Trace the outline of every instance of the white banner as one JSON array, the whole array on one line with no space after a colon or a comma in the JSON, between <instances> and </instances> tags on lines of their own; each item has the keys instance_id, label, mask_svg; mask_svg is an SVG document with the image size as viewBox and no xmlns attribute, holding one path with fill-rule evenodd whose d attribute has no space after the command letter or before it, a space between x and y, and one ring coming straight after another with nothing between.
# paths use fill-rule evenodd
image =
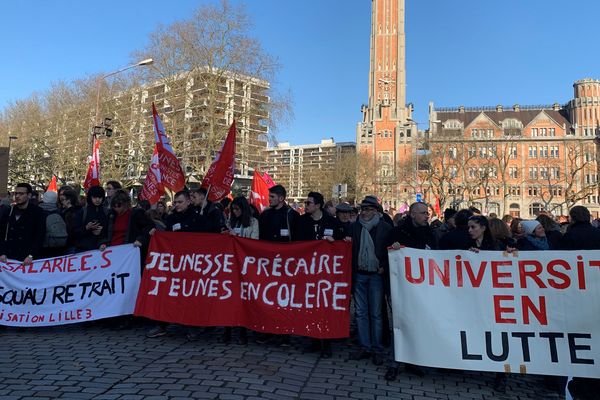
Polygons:
<instances>
[{"instance_id":1,"label":"white banner","mask_svg":"<svg viewBox=\"0 0 600 400\"><path fill-rule=\"evenodd\" d=\"M468 251L430 251L405 248L389 252L392 304L396 360L426 366L457 369L586 377L600 377L600 251L553 251L521 252L516 255L487 251L476 253Z\"/></svg>"},{"instance_id":2,"label":"white banner","mask_svg":"<svg viewBox=\"0 0 600 400\"><path fill-rule=\"evenodd\" d=\"M49 259L38 260L30 265L24 265L20 262L10 260L6 263L0 263L0 325L27 327L59 325L94 320L133 313L140 282L140 254L139 249L130 244L120 246L110 247L103 251L93 251Z\"/></svg>"}]
</instances>

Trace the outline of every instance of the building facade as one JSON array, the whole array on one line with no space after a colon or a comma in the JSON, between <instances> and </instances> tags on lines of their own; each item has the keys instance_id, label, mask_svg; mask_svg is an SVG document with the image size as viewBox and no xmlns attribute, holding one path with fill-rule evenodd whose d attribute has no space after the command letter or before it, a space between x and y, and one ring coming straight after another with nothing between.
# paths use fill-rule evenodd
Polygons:
<instances>
[{"instance_id":1,"label":"building facade","mask_svg":"<svg viewBox=\"0 0 600 400\"><path fill-rule=\"evenodd\" d=\"M596 139L600 125L600 80L584 79L574 83L574 98L564 105L554 104L546 106L478 107L435 108L430 104L431 127L428 133L428 145L427 168L418 172L426 200L433 202L437 196L444 207L462 207L473 205L488 213L509 214L531 219L541 211L549 211L556 215L565 215L572 206L578 204L586 205L596 217L600 212L598 201L598 172Z\"/></svg>"},{"instance_id":2,"label":"building facade","mask_svg":"<svg viewBox=\"0 0 600 400\"><path fill-rule=\"evenodd\" d=\"M117 179L129 187L142 186L150 162L154 143L152 108L154 102L186 175L188 183L198 184L223 143L230 125L235 118L238 130L236 146L236 177L245 180L251 179L254 168L263 168L265 161L263 152L267 148L270 99L268 93L271 86L266 81L222 71L203 70L128 89L112 95L100 104L100 115L104 118L111 118L112 137L101 136L100 157L102 180ZM52 110L30 124L10 123L9 134L22 138L12 150L14 162L11 168L11 180L32 182L40 187L46 185L52 174L56 174L62 183L80 184L85 176L91 131L91 127L95 124L95 113L92 103L82 103L68 109Z\"/></svg>"},{"instance_id":3,"label":"building facade","mask_svg":"<svg viewBox=\"0 0 600 400\"><path fill-rule=\"evenodd\" d=\"M317 191L323 194L326 199L334 197L332 190L335 185L346 185L346 193L336 193L336 197L345 199L354 200L354 188L353 177L355 169L356 151L356 144L352 142L341 142L336 144L332 138L323 140L318 144L298 145L292 146L287 142L279 143L276 147L271 147L266 150L267 170L275 182L286 187L289 201L300 201L306 198L307 193L311 191Z\"/></svg>"},{"instance_id":4,"label":"building facade","mask_svg":"<svg viewBox=\"0 0 600 400\"><path fill-rule=\"evenodd\" d=\"M415 191L413 176L405 175L406 165L415 165L419 139L417 133L417 125L412 119L412 105L406 103L406 75L404 18L405 14L405 0L372 0L370 46L369 91L368 104L361 107L363 117L357 128L357 153L360 161L357 173L357 185L361 194L376 194L393 207L400 205L400 199L404 199L408 196L414 197Z\"/></svg>"}]
</instances>

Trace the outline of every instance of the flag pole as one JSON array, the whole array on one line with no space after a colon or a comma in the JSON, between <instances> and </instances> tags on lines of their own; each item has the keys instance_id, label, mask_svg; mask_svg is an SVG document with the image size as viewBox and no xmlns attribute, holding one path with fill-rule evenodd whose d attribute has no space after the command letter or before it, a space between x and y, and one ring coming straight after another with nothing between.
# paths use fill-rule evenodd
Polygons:
<instances>
[{"instance_id":1,"label":"flag pole","mask_svg":"<svg viewBox=\"0 0 600 400\"><path fill-rule=\"evenodd\" d=\"M200 215L203 215L204 210L206 206L207 201L210 191L212 184L209 184L207 191L207 192L203 201L202 207L201 208Z\"/></svg>"}]
</instances>

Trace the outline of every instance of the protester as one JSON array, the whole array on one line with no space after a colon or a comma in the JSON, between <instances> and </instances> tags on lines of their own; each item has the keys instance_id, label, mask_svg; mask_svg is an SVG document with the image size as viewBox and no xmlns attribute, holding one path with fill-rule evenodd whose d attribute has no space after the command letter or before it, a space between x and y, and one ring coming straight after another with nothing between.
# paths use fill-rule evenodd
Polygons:
<instances>
[{"instance_id":1,"label":"protester","mask_svg":"<svg viewBox=\"0 0 600 400\"><path fill-rule=\"evenodd\" d=\"M10 259L22 261L26 264L31 264L35 258L39 257L42 250L45 234L45 220L42 209L34 205L29 203L32 191L32 187L27 183L17 183L14 194L14 205L4 212L0 219L0 262L5 262Z\"/></svg>"},{"instance_id":2,"label":"protester","mask_svg":"<svg viewBox=\"0 0 600 400\"><path fill-rule=\"evenodd\" d=\"M273 185L269 190L269 207L260 214L259 221L259 239L264 240L283 243L298 240L297 235L300 215L286 203L287 192L282 185ZM281 335L278 343L282 346L289 346L290 342L289 335ZM266 343L272 339L274 335L264 334L257 339L257 343Z\"/></svg>"},{"instance_id":3,"label":"protester","mask_svg":"<svg viewBox=\"0 0 600 400\"><path fill-rule=\"evenodd\" d=\"M458 211L454 216L455 229L451 230L440 238L438 246L439 250L459 250L457 249L467 250L470 248L472 239L469 233L468 223L469 219L473 214L472 210L464 209Z\"/></svg>"},{"instance_id":4,"label":"protester","mask_svg":"<svg viewBox=\"0 0 600 400\"><path fill-rule=\"evenodd\" d=\"M383 365L382 326L382 304L384 297L384 277L388 272L387 241L392 225L385 222L378 211L379 205L376 196L366 196L360 204L360 212L358 220L353 226L352 233L352 249L353 289L356 305L356 321L358 330L359 348L351 354L351 359L356 360L371 358L374 365Z\"/></svg>"},{"instance_id":5,"label":"protester","mask_svg":"<svg viewBox=\"0 0 600 400\"><path fill-rule=\"evenodd\" d=\"M335 206L336 212L336 217L340 223L343 230L343 236L345 237L351 235L351 223L350 218L352 210L352 206L346 202L342 202Z\"/></svg>"},{"instance_id":6,"label":"protester","mask_svg":"<svg viewBox=\"0 0 600 400\"><path fill-rule=\"evenodd\" d=\"M106 236L106 231L108 227L108 216L103 205L105 198L105 190L100 186L93 186L88 189L86 201L86 207L81 209L75 219L76 222L73 231L75 248L77 252L87 251L96 249L100 246L102 238Z\"/></svg>"},{"instance_id":7,"label":"protester","mask_svg":"<svg viewBox=\"0 0 600 400\"><path fill-rule=\"evenodd\" d=\"M50 258L65 255L68 236L67 227L65 222L58 209L57 202L57 192L51 191L47 191L43 196L43 201L38 205L43 211L45 226L45 232L43 248L41 254L41 258Z\"/></svg>"},{"instance_id":8,"label":"protester","mask_svg":"<svg viewBox=\"0 0 600 400\"><path fill-rule=\"evenodd\" d=\"M488 221L490 232L492 236L496 240L502 244L504 248L517 248L517 243L513 238L508 226L505 222L497 218L490 218Z\"/></svg>"},{"instance_id":9,"label":"protester","mask_svg":"<svg viewBox=\"0 0 600 400\"><path fill-rule=\"evenodd\" d=\"M455 221L454 217L457 212L454 208L446 208L444 211L444 221L440 226L433 230L433 233L435 240L436 247L438 247L441 239L443 236L455 228Z\"/></svg>"},{"instance_id":10,"label":"protester","mask_svg":"<svg viewBox=\"0 0 600 400\"><path fill-rule=\"evenodd\" d=\"M505 250L507 247L496 241L492 235L489 227L489 223L487 217L480 215L472 215L468 221L468 229L471 239L469 250L475 251L484 250Z\"/></svg>"},{"instance_id":11,"label":"protester","mask_svg":"<svg viewBox=\"0 0 600 400\"><path fill-rule=\"evenodd\" d=\"M107 182L106 181L105 190L106 197L103 205L107 214L110 212L112 199L116 193L117 190L122 189L122 186L120 182L113 180L111 180Z\"/></svg>"},{"instance_id":12,"label":"protester","mask_svg":"<svg viewBox=\"0 0 600 400\"><path fill-rule=\"evenodd\" d=\"M557 250L561 248L562 234L560 230L560 225L549 216L545 214L540 214L536 219L543 227L551 249L553 250Z\"/></svg>"},{"instance_id":13,"label":"protester","mask_svg":"<svg viewBox=\"0 0 600 400\"><path fill-rule=\"evenodd\" d=\"M550 250L551 248L544 229L542 225L536 220L522 220L521 224L523 228L524 235L517 241L517 248L524 251L543 250Z\"/></svg>"},{"instance_id":14,"label":"protester","mask_svg":"<svg viewBox=\"0 0 600 400\"><path fill-rule=\"evenodd\" d=\"M419 202L415 202L409 206L408 216L399 222L398 226L394 228L390 231L386 240L386 246L390 246L397 250L402 246L420 249L431 249L435 248L436 239L433 232L428 222L428 210L426 204ZM399 371L399 366L395 359L392 351L392 359L384 377L388 381L392 381L396 379ZM421 377L425 375L424 371L418 366L406 363L405 367L406 371ZM389 276L388 274L385 281L385 293L390 309L394 312L391 305L391 294Z\"/></svg>"},{"instance_id":15,"label":"protester","mask_svg":"<svg viewBox=\"0 0 600 400\"><path fill-rule=\"evenodd\" d=\"M74 254L76 251L75 243L77 239L75 229L77 225L77 216L81 209L79 202L79 195L72 189L65 189L59 196L63 211L62 215L66 224L68 236L66 247L66 254Z\"/></svg>"},{"instance_id":16,"label":"protester","mask_svg":"<svg viewBox=\"0 0 600 400\"><path fill-rule=\"evenodd\" d=\"M522 219L518 218L513 218L510 227L511 234L514 240L517 240L521 238L524 234L523 228L521 223Z\"/></svg>"},{"instance_id":17,"label":"protester","mask_svg":"<svg viewBox=\"0 0 600 400\"><path fill-rule=\"evenodd\" d=\"M259 239L259 224L257 219L253 215L252 210L246 198L242 196L236 198L230 203L231 214L228 225L229 231L230 234L246 238Z\"/></svg>"},{"instance_id":18,"label":"protester","mask_svg":"<svg viewBox=\"0 0 600 400\"><path fill-rule=\"evenodd\" d=\"M567 250L585 250L600 249L600 229L594 228L591 224L591 216L589 210L583 206L574 206L569 212L570 220L571 222L562 238L561 248Z\"/></svg>"},{"instance_id":19,"label":"protester","mask_svg":"<svg viewBox=\"0 0 600 400\"><path fill-rule=\"evenodd\" d=\"M197 222L202 224L202 228L198 231L207 232L219 233L227 229L226 224L226 220L221 208L218 205L218 203L214 203L208 200L207 195L207 190L203 188L195 189L190 192L190 197L194 211L198 216Z\"/></svg>"},{"instance_id":20,"label":"protester","mask_svg":"<svg viewBox=\"0 0 600 400\"><path fill-rule=\"evenodd\" d=\"M339 221L328 213L324 208L325 204L323 195L318 192L309 192L304 202L305 208L305 213L298 219L298 240L326 240L332 242L335 240L340 240L344 238L344 231ZM307 348L307 352L313 352L320 351L322 358L332 358L331 340L321 340L313 339L311 345Z\"/></svg>"}]
</instances>

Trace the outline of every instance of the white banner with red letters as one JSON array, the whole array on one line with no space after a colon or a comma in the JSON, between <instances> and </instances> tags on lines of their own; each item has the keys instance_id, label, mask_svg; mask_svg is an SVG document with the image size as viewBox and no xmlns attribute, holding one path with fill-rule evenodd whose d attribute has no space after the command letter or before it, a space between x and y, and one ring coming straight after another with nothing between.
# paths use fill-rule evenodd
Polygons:
<instances>
[{"instance_id":1,"label":"white banner with red letters","mask_svg":"<svg viewBox=\"0 0 600 400\"><path fill-rule=\"evenodd\" d=\"M0 325L27 327L59 325L94 320L133 313L140 282L140 250L130 245L110 247L103 251L93 251L55 258L38 260L29 265L10 260L6 263L0 263Z\"/></svg>"},{"instance_id":2,"label":"white banner with red letters","mask_svg":"<svg viewBox=\"0 0 600 400\"><path fill-rule=\"evenodd\" d=\"M396 360L426 366L457 369L586 377L600 377L600 251L542 251L513 254L491 251L431 251L404 248L389 251L391 290Z\"/></svg>"}]
</instances>

